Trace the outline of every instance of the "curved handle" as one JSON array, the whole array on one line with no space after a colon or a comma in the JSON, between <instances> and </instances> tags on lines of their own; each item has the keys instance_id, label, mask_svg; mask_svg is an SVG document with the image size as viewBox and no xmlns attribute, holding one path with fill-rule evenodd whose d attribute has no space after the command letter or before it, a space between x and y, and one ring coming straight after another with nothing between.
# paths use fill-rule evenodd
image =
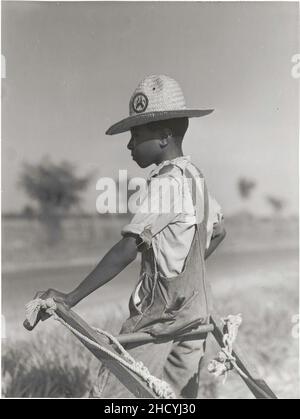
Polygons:
<instances>
[{"instance_id":1,"label":"curved handle","mask_svg":"<svg viewBox=\"0 0 300 419\"><path fill-rule=\"evenodd\" d=\"M36 321L34 325L30 325L29 321L26 319L23 323L24 328L29 331L31 331L35 328L42 318L40 314L41 313L39 313Z\"/></svg>"}]
</instances>

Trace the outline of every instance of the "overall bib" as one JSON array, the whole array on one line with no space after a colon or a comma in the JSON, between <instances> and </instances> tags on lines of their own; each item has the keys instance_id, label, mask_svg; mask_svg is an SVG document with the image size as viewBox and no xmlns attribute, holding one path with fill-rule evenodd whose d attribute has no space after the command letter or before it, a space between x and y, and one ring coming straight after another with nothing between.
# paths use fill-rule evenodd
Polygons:
<instances>
[{"instance_id":1,"label":"overall bib","mask_svg":"<svg viewBox=\"0 0 300 419\"><path fill-rule=\"evenodd\" d=\"M202 174L197 168L197 173L201 180L202 188L201 208L196 208L197 196L196 177L185 168L184 176L192 181L191 191L196 211L197 222L193 239L183 270L180 274L171 278L165 278L159 272L152 247L142 252L142 259L140 280L130 299L129 305L130 315L122 326L121 333L147 332L153 335L168 335L191 330L208 322L211 308L211 293L205 277L205 265L204 258L206 246L208 210L208 192ZM200 364L205 348L205 340L178 342L171 341L161 343L150 343L138 346L133 344L124 346L137 361L142 361L149 370L151 374L168 382L176 393L177 397L196 398L198 393ZM98 380L91 393L91 397L114 398L132 398L133 396L103 365L100 369ZM135 299L137 288L143 297L139 304L136 304Z\"/></svg>"}]
</instances>

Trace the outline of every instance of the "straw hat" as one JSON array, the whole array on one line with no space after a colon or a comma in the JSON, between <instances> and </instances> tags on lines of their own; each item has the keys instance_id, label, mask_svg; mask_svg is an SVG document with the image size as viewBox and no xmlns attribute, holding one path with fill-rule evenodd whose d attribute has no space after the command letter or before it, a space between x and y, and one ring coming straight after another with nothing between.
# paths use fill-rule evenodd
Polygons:
<instances>
[{"instance_id":1,"label":"straw hat","mask_svg":"<svg viewBox=\"0 0 300 419\"><path fill-rule=\"evenodd\" d=\"M129 104L129 117L123 119L110 127L105 133L111 135L118 134L129 130L134 127L156 121L177 118L189 117L188 118L204 116L213 112L213 109L205 109L203 110L187 109L183 93L177 81L165 75L150 75L142 80L132 94Z\"/></svg>"}]
</instances>

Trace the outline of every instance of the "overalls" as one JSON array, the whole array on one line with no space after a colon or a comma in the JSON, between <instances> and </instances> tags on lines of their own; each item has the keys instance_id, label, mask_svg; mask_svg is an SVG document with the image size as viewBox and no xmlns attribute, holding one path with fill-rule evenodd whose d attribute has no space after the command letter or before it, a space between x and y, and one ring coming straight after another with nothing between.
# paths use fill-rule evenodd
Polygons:
<instances>
[{"instance_id":1,"label":"overalls","mask_svg":"<svg viewBox=\"0 0 300 419\"><path fill-rule=\"evenodd\" d=\"M206 244L208 209L208 194L202 173L196 169L202 179L203 191L201 217L197 216L198 207L196 210L196 216L197 222L193 241L182 272L177 276L170 278L165 278L159 273L153 251L151 247L142 252L141 276L138 286L144 297L138 306L135 302L135 289L130 299L129 305L130 315L122 326L121 333L147 332L153 335L167 335L190 330L208 322L211 308L211 293L205 278L205 266L204 259ZM168 382L178 397L191 398L196 398L198 391L200 362L203 356L205 348L205 340L178 342L168 342L139 345L133 344L124 346L137 361L142 361L149 370L151 374ZM113 375L109 370L102 366L100 370L98 380L91 393L91 397L112 398L132 398L133 396ZM195 178L186 168L183 176L192 179L192 193L194 206L197 201L196 196L197 191Z\"/></svg>"}]
</instances>

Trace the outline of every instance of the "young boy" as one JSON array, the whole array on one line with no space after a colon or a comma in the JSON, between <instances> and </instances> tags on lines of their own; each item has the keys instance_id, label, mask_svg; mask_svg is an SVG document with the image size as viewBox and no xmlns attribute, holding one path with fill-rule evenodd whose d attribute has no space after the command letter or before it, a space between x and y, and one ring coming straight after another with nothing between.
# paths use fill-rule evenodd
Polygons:
<instances>
[{"instance_id":1,"label":"young boy","mask_svg":"<svg viewBox=\"0 0 300 419\"><path fill-rule=\"evenodd\" d=\"M155 163L156 167L148 177L148 187L141 200L141 206L129 225L125 226L122 231L123 238L106 254L96 267L76 289L68 294L49 289L41 298L51 297L66 304L70 308L116 276L141 253L141 270L140 279L129 301L130 316L123 325L121 333L147 332L156 335L172 336L176 333L190 330L209 321L210 309L210 291L205 278L205 258L211 254L226 235L219 206L208 194L203 175L182 152L182 142L188 126L188 118L208 115L213 110L187 110L181 88L175 80L164 75L152 75L141 81L130 99L130 116L109 128L107 134L112 135L131 130L131 138L127 146L135 162L143 169ZM196 398L198 393L200 364L205 348L205 340L173 342L171 338L168 342L139 345L127 345L127 349L135 359L143 362L153 375L168 382L178 397ZM92 397L115 398L133 397L131 393L108 371L103 365L92 393ZM164 181L164 192L157 181Z\"/></svg>"}]
</instances>

